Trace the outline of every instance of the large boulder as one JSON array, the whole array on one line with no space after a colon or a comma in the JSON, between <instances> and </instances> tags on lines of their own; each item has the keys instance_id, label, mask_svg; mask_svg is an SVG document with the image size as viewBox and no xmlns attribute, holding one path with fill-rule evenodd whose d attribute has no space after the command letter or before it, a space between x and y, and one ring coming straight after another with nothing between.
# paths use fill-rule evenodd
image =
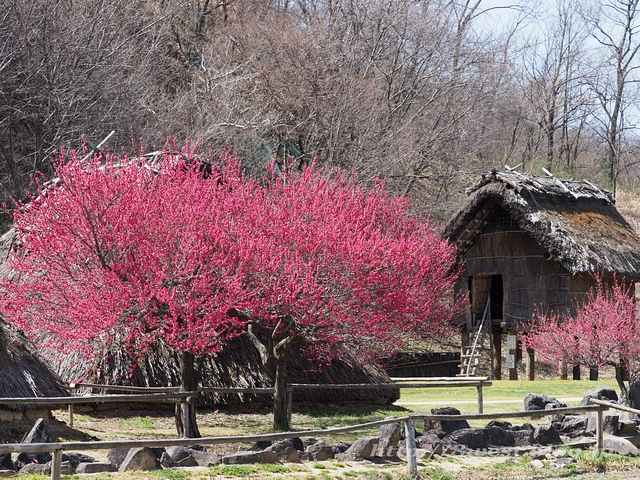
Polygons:
<instances>
[{"instance_id":1,"label":"large boulder","mask_svg":"<svg viewBox=\"0 0 640 480\"><path fill-rule=\"evenodd\" d=\"M552 423L558 434L567 436L571 438L575 438L583 436L586 432L587 428L588 419L587 415L559 415Z\"/></svg>"},{"instance_id":2,"label":"large boulder","mask_svg":"<svg viewBox=\"0 0 640 480\"><path fill-rule=\"evenodd\" d=\"M620 455L632 456L636 456L640 455L640 450L632 443L628 440L624 438L618 437L611 435L604 435L603 440L603 446L604 450L610 453L614 453Z\"/></svg>"},{"instance_id":3,"label":"large boulder","mask_svg":"<svg viewBox=\"0 0 640 480\"><path fill-rule=\"evenodd\" d=\"M263 463L274 464L279 461L279 457L275 452L263 450L263 451L244 451L222 456L222 464L235 465L244 464Z\"/></svg>"},{"instance_id":4,"label":"large boulder","mask_svg":"<svg viewBox=\"0 0 640 480\"><path fill-rule=\"evenodd\" d=\"M14 470L15 466L11 458L11 454L9 453L4 453L0 454L0 470Z\"/></svg>"},{"instance_id":5,"label":"large boulder","mask_svg":"<svg viewBox=\"0 0 640 480\"><path fill-rule=\"evenodd\" d=\"M466 420L460 419L462 420L447 420L432 422L428 429L433 430L441 430L445 432L445 435L448 435L459 429L466 429L471 428ZM460 415L461 413L459 410L453 407L443 407L445 408L433 409L430 412L434 415Z\"/></svg>"},{"instance_id":6,"label":"large boulder","mask_svg":"<svg viewBox=\"0 0 640 480\"><path fill-rule=\"evenodd\" d=\"M603 432L609 434L614 435L618 433L619 427L619 414L614 410L608 410L603 412ZM595 434L597 427L597 412L589 412L587 416L587 423L586 432L593 434Z\"/></svg>"},{"instance_id":7,"label":"large boulder","mask_svg":"<svg viewBox=\"0 0 640 480\"><path fill-rule=\"evenodd\" d=\"M171 446L166 452L170 459L170 464L175 467L189 467L198 466L198 464L194 457L193 458L192 452L189 448L182 446ZM161 461L166 457L161 456Z\"/></svg>"},{"instance_id":8,"label":"large boulder","mask_svg":"<svg viewBox=\"0 0 640 480\"><path fill-rule=\"evenodd\" d=\"M377 436L370 436L359 439L350 446L344 453L336 454L335 458L339 460L350 461L369 460L374 458L377 450L379 440Z\"/></svg>"},{"instance_id":9,"label":"large boulder","mask_svg":"<svg viewBox=\"0 0 640 480\"><path fill-rule=\"evenodd\" d=\"M130 450L129 448L113 448L107 450L106 455L107 461L119 468L122 464ZM126 438L119 438L121 439L116 439L121 441L126 440L130 440Z\"/></svg>"},{"instance_id":10,"label":"large boulder","mask_svg":"<svg viewBox=\"0 0 640 480\"><path fill-rule=\"evenodd\" d=\"M271 451L276 453L281 461L287 463L300 463L300 457L298 451L295 447L292 439L285 439L283 440L277 441L265 449L267 451Z\"/></svg>"},{"instance_id":11,"label":"large boulder","mask_svg":"<svg viewBox=\"0 0 640 480\"><path fill-rule=\"evenodd\" d=\"M131 448L119 468L119 472L138 471L148 471L155 470L158 465L158 461L153 451L147 447L141 447L139 448Z\"/></svg>"},{"instance_id":12,"label":"large boulder","mask_svg":"<svg viewBox=\"0 0 640 480\"><path fill-rule=\"evenodd\" d=\"M547 410L551 408L559 408L566 407L566 404L561 403L557 399L541 394L530 393L525 396L524 401L524 411L532 411Z\"/></svg>"},{"instance_id":13,"label":"large boulder","mask_svg":"<svg viewBox=\"0 0 640 480\"><path fill-rule=\"evenodd\" d=\"M376 450L376 456L381 457L394 457L397 453L398 445L401 437L402 429L399 421L390 424L386 424L379 427L377 436L379 440L377 449Z\"/></svg>"},{"instance_id":14,"label":"large boulder","mask_svg":"<svg viewBox=\"0 0 640 480\"><path fill-rule=\"evenodd\" d=\"M443 450L442 444L442 440L434 433L427 432L423 435L419 436L415 438L416 447L424 450L430 453L437 454L441 454Z\"/></svg>"},{"instance_id":15,"label":"large boulder","mask_svg":"<svg viewBox=\"0 0 640 480\"><path fill-rule=\"evenodd\" d=\"M534 441L541 445L552 445L561 444L562 442L557 431L556 430L553 425L541 425L534 430L533 437Z\"/></svg>"},{"instance_id":16,"label":"large boulder","mask_svg":"<svg viewBox=\"0 0 640 480\"><path fill-rule=\"evenodd\" d=\"M593 398L599 400L611 402L618 402L618 396L616 392L613 388L605 386L600 386L592 389L586 392L583 396L581 403L581 405L590 405L589 399Z\"/></svg>"},{"instance_id":17,"label":"large boulder","mask_svg":"<svg viewBox=\"0 0 640 480\"><path fill-rule=\"evenodd\" d=\"M118 468L110 462L81 462L76 468L76 474L90 474L112 472L117 472Z\"/></svg>"},{"instance_id":18,"label":"large boulder","mask_svg":"<svg viewBox=\"0 0 640 480\"><path fill-rule=\"evenodd\" d=\"M222 458L220 455L203 451L196 450L190 449L191 454L199 466L204 467L210 467L218 465L222 462Z\"/></svg>"},{"instance_id":19,"label":"large boulder","mask_svg":"<svg viewBox=\"0 0 640 480\"><path fill-rule=\"evenodd\" d=\"M75 471L81 463L93 463L98 461L94 458L85 454L73 452L63 455L63 461L67 460L72 466Z\"/></svg>"},{"instance_id":20,"label":"large boulder","mask_svg":"<svg viewBox=\"0 0 640 480\"><path fill-rule=\"evenodd\" d=\"M495 425L488 425L485 429L487 433L488 437L488 441L489 445L494 447L511 446L515 446L515 437L512 430L509 428L503 428L502 426L493 424Z\"/></svg>"},{"instance_id":21,"label":"large boulder","mask_svg":"<svg viewBox=\"0 0 640 480\"><path fill-rule=\"evenodd\" d=\"M310 444L305 447L305 453L310 460L315 461L323 461L334 458L334 452L332 447L322 440L318 440L314 443Z\"/></svg>"},{"instance_id":22,"label":"large boulder","mask_svg":"<svg viewBox=\"0 0 640 480\"><path fill-rule=\"evenodd\" d=\"M443 443L463 445L474 450L486 449L489 445L489 436L487 429L469 428L455 430L455 431L443 438Z\"/></svg>"}]
</instances>

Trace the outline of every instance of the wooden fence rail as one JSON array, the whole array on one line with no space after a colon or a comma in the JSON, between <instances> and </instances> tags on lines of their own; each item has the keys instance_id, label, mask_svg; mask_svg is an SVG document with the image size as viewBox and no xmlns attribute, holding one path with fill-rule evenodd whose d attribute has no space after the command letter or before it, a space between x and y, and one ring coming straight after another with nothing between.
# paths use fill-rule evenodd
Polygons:
<instances>
[{"instance_id":1,"label":"wooden fence rail","mask_svg":"<svg viewBox=\"0 0 640 480\"><path fill-rule=\"evenodd\" d=\"M349 426L317 430L312 430L243 436L233 436L153 440L127 440L84 442L67 442L28 444L0 444L0 453L18 453L53 452L51 471L51 479L57 480L61 478L61 462L63 450L97 450L115 448L159 447L205 445L279 440L296 437L320 437L338 433L352 432L392 423L405 422L405 434L407 453L407 467L409 475L416 478L418 474L416 456L416 449L413 424L416 420L438 421L449 420L471 420L505 418L520 418L525 417L534 418L569 413L581 413L594 411L598 413L596 449L601 457L603 449L602 432L602 411L609 408L608 402L601 402L608 405L593 405L561 408L549 410L536 411L507 412L487 414L435 415L416 415L399 417Z\"/></svg>"}]
</instances>

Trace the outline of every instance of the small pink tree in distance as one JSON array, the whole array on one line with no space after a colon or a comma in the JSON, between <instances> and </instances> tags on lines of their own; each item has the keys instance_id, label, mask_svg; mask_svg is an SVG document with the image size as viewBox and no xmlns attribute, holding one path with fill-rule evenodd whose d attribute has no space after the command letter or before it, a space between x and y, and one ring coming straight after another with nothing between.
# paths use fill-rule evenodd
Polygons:
<instances>
[{"instance_id":1,"label":"small pink tree in distance","mask_svg":"<svg viewBox=\"0 0 640 480\"><path fill-rule=\"evenodd\" d=\"M542 357L550 361L570 365L582 364L591 367L601 367L607 365L616 367L616 380L621 390L622 398L626 403L630 403L629 387L640 381L640 323L638 316L636 300L632 293L630 283L614 278L612 283L603 281L602 275L595 275L596 283L589 292L585 301L577 304L573 315L537 315L534 319L531 331L525 339L525 344L536 351ZM628 375L628 386L624 381Z\"/></svg>"},{"instance_id":2,"label":"small pink tree in distance","mask_svg":"<svg viewBox=\"0 0 640 480\"><path fill-rule=\"evenodd\" d=\"M459 307L453 296L453 247L440 239L426 216L412 212L410 201L389 196L381 182L365 188L341 173L331 175L312 166L294 175L266 178L259 182L243 176L239 163L226 150L209 172L183 160L194 156L187 147L177 154L166 153L162 162L151 169L146 160L111 156L81 162L72 151L70 160L61 155L57 165L58 185L46 187L15 215L20 247L10 262L17 275L4 282L3 311L11 321L32 334L45 334L55 348L80 348L92 355L104 353L117 337L134 357L144 355L160 339L179 352L183 390L195 390L194 356L217 351L230 339L245 332L259 351L266 370L274 382L274 429L289 429L286 411L286 361L293 347L298 344L306 354L322 363L337 358L363 364L400 350L407 342L450 334L449 320Z\"/></svg>"}]
</instances>

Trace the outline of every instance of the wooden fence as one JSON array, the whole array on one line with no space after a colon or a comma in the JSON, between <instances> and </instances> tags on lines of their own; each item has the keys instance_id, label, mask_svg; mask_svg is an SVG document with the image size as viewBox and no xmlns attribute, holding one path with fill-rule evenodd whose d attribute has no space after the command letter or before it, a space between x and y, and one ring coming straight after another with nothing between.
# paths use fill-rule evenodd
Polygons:
<instances>
[{"instance_id":1,"label":"wooden fence","mask_svg":"<svg viewBox=\"0 0 640 480\"><path fill-rule=\"evenodd\" d=\"M239 443L286 439L296 437L320 437L335 434L363 430L382 425L400 422L405 422L405 435L407 455L407 466L408 474L415 478L418 474L415 439L414 434L414 422L418 420L429 421L485 420L509 418L536 418L561 414L597 412L598 421L596 425L596 447L598 454L602 456L603 446L603 440L602 411L614 405L603 401L604 405L599 404L575 407L570 407L539 411L510 412L487 414L439 415L415 415L383 420L350 426L327 429L244 436L207 437L190 439L140 440L99 441L91 442L68 442L29 444L0 444L0 453L20 453L51 452L53 456L51 467L51 479L57 480L61 478L62 455L64 451L77 450L100 450L114 448L161 447L203 445L212 445L230 443Z\"/></svg>"}]
</instances>

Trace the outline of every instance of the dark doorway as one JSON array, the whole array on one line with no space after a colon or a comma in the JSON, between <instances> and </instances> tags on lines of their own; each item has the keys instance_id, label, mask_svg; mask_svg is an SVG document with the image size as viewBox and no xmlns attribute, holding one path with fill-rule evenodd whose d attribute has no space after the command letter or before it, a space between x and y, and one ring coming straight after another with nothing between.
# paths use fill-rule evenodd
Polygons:
<instances>
[{"instance_id":1,"label":"dark doorway","mask_svg":"<svg viewBox=\"0 0 640 480\"><path fill-rule=\"evenodd\" d=\"M491 316L492 320L495 319L503 319L503 299L504 301L503 286L502 275L491 275L490 292Z\"/></svg>"}]
</instances>

